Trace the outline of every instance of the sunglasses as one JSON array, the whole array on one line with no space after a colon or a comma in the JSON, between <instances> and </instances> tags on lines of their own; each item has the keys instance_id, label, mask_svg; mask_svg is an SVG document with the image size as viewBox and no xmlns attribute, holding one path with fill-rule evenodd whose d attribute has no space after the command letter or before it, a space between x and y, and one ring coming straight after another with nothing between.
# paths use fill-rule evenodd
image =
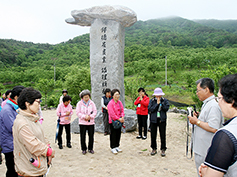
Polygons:
<instances>
[{"instance_id":1,"label":"sunglasses","mask_svg":"<svg viewBox=\"0 0 237 177\"><path fill-rule=\"evenodd\" d=\"M35 100L35 102L38 102L39 104L43 101L41 100Z\"/></svg>"}]
</instances>

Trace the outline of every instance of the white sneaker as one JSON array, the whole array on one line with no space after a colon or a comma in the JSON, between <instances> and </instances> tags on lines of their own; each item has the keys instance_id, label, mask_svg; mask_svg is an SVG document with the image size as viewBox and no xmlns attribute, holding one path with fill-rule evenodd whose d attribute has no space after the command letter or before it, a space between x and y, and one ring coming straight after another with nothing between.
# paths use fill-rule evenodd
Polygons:
<instances>
[{"instance_id":1,"label":"white sneaker","mask_svg":"<svg viewBox=\"0 0 237 177\"><path fill-rule=\"evenodd\" d=\"M116 155L118 153L116 149L117 148L113 148L112 150L111 148L111 152Z\"/></svg>"},{"instance_id":2,"label":"white sneaker","mask_svg":"<svg viewBox=\"0 0 237 177\"><path fill-rule=\"evenodd\" d=\"M114 148L116 149L116 151L120 153L121 152L123 151L118 147Z\"/></svg>"}]
</instances>

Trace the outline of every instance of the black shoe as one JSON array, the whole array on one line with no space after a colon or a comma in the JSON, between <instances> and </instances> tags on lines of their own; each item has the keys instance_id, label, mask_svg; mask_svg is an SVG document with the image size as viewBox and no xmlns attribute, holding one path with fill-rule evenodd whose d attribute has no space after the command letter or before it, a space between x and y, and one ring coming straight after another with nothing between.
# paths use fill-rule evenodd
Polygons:
<instances>
[{"instance_id":1,"label":"black shoe","mask_svg":"<svg viewBox=\"0 0 237 177\"><path fill-rule=\"evenodd\" d=\"M161 155L162 157L166 156L165 151L166 150L161 150Z\"/></svg>"},{"instance_id":2,"label":"black shoe","mask_svg":"<svg viewBox=\"0 0 237 177\"><path fill-rule=\"evenodd\" d=\"M59 148L59 149L63 149L63 147L60 143Z\"/></svg>"},{"instance_id":3,"label":"black shoe","mask_svg":"<svg viewBox=\"0 0 237 177\"><path fill-rule=\"evenodd\" d=\"M94 154L94 151L92 150L88 150L89 153Z\"/></svg>"},{"instance_id":4,"label":"black shoe","mask_svg":"<svg viewBox=\"0 0 237 177\"><path fill-rule=\"evenodd\" d=\"M153 155L157 154L157 151L156 150L152 150L151 155Z\"/></svg>"},{"instance_id":5,"label":"black shoe","mask_svg":"<svg viewBox=\"0 0 237 177\"><path fill-rule=\"evenodd\" d=\"M72 148L71 144L69 142L67 145L68 148Z\"/></svg>"},{"instance_id":6,"label":"black shoe","mask_svg":"<svg viewBox=\"0 0 237 177\"><path fill-rule=\"evenodd\" d=\"M140 139L143 137L140 135L135 138Z\"/></svg>"},{"instance_id":7,"label":"black shoe","mask_svg":"<svg viewBox=\"0 0 237 177\"><path fill-rule=\"evenodd\" d=\"M108 132L104 132L104 136L109 135L109 133Z\"/></svg>"},{"instance_id":8,"label":"black shoe","mask_svg":"<svg viewBox=\"0 0 237 177\"><path fill-rule=\"evenodd\" d=\"M142 137L143 141L144 140L148 138L145 136Z\"/></svg>"}]
</instances>

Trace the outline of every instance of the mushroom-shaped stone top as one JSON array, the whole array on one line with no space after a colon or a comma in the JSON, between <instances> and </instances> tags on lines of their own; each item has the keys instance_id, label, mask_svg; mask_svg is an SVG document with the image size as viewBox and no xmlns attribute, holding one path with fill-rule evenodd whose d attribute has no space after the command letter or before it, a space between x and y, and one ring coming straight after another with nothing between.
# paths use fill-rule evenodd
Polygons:
<instances>
[{"instance_id":1,"label":"mushroom-shaped stone top","mask_svg":"<svg viewBox=\"0 0 237 177\"><path fill-rule=\"evenodd\" d=\"M101 19L114 20L121 23L124 27L128 27L133 25L137 20L137 16L135 12L128 8L123 6L96 6L91 8L83 10L73 10L71 13L71 14L73 18L66 19L66 22L70 24L73 24L83 26L91 26L92 22L93 24L94 19Z\"/></svg>"}]
</instances>

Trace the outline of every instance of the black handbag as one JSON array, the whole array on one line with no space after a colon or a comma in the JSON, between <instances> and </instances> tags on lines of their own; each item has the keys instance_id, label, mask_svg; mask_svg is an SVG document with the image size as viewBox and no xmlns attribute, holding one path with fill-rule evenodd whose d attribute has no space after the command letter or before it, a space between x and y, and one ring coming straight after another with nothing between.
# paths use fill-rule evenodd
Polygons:
<instances>
[{"instance_id":1,"label":"black handbag","mask_svg":"<svg viewBox=\"0 0 237 177\"><path fill-rule=\"evenodd\" d=\"M112 124L114 128L114 129L118 129L122 127L123 123L122 124L119 120L115 120L115 122L112 118ZM121 113L121 106L119 102L120 110L120 115Z\"/></svg>"},{"instance_id":2,"label":"black handbag","mask_svg":"<svg viewBox=\"0 0 237 177\"><path fill-rule=\"evenodd\" d=\"M114 128L114 129L118 129L122 127L122 123L118 120L114 121L115 120L112 120L112 124Z\"/></svg>"}]
</instances>

